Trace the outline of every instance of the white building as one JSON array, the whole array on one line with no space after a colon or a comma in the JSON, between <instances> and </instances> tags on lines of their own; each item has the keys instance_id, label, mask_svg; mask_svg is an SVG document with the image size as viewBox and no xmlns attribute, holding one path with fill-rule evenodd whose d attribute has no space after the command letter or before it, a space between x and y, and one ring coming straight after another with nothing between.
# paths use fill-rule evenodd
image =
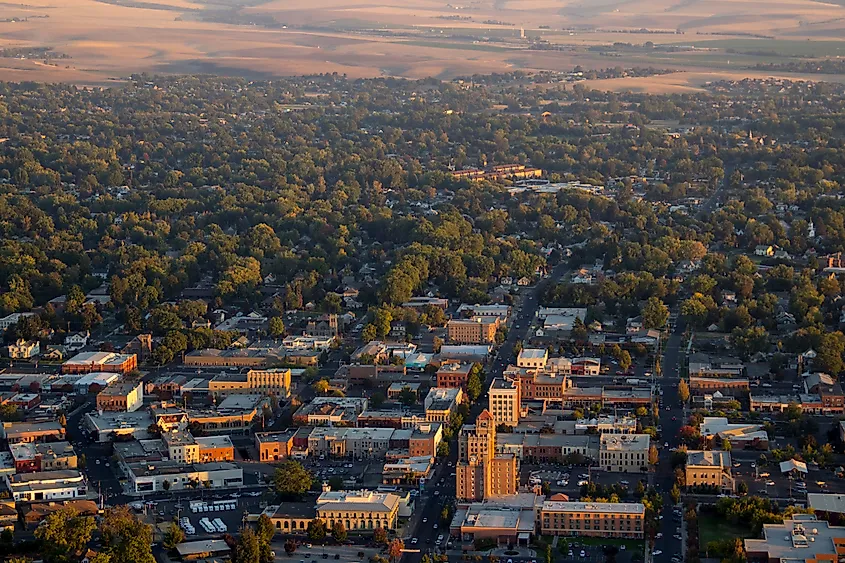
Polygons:
<instances>
[{"instance_id":1,"label":"white building","mask_svg":"<svg viewBox=\"0 0 845 563\"><path fill-rule=\"evenodd\" d=\"M32 317L36 315L35 313L29 312L23 313L13 313L6 316L0 319L0 333L4 332L13 325L17 324L20 319L27 317Z\"/></svg>"},{"instance_id":2,"label":"white building","mask_svg":"<svg viewBox=\"0 0 845 563\"><path fill-rule=\"evenodd\" d=\"M3 476L15 502L25 502L82 498L87 496L87 484L82 474L75 470L61 470L55 471L38 472Z\"/></svg>"},{"instance_id":3,"label":"white building","mask_svg":"<svg viewBox=\"0 0 845 563\"><path fill-rule=\"evenodd\" d=\"M64 345L70 350L77 350L83 348L87 346L90 335L88 331L79 332L66 336L64 340Z\"/></svg>"},{"instance_id":4,"label":"white building","mask_svg":"<svg viewBox=\"0 0 845 563\"><path fill-rule=\"evenodd\" d=\"M127 465L129 481L134 493L145 493L172 490L179 490L195 488L235 488L243 485L243 470L235 464L227 462L190 464L185 464L169 461L170 462L136 463Z\"/></svg>"},{"instance_id":5,"label":"white building","mask_svg":"<svg viewBox=\"0 0 845 563\"><path fill-rule=\"evenodd\" d=\"M548 349L541 349L525 348L520 351L517 358L517 367L541 369L545 369L548 359Z\"/></svg>"}]
</instances>

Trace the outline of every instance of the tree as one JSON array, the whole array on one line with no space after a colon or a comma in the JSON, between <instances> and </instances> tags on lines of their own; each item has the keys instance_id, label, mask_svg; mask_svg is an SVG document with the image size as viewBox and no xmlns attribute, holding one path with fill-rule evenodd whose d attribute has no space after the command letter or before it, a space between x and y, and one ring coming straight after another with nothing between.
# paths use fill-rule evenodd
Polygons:
<instances>
[{"instance_id":1,"label":"tree","mask_svg":"<svg viewBox=\"0 0 845 563\"><path fill-rule=\"evenodd\" d=\"M444 458L449 456L450 452L450 447L448 441L443 440L438 444L437 451L437 456Z\"/></svg>"},{"instance_id":2,"label":"tree","mask_svg":"<svg viewBox=\"0 0 845 563\"><path fill-rule=\"evenodd\" d=\"M748 484L744 481L739 481L738 485L737 483L736 491L738 495L743 496L747 494L749 490Z\"/></svg>"},{"instance_id":3,"label":"tree","mask_svg":"<svg viewBox=\"0 0 845 563\"><path fill-rule=\"evenodd\" d=\"M553 563L554 559L554 552L553 552L551 544L547 543L545 547L544 559L545 563Z\"/></svg>"},{"instance_id":4,"label":"tree","mask_svg":"<svg viewBox=\"0 0 845 563\"><path fill-rule=\"evenodd\" d=\"M378 527L374 529L374 533L373 538L375 543L379 545L387 545L387 532L383 527Z\"/></svg>"},{"instance_id":5,"label":"tree","mask_svg":"<svg viewBox=\"0 0 845 563\"><path fill-rule=\"evenodd\" d=\"M669 317L669 310L662 300L657 297L650 297L641 309L641 314L644 328L650 329L653 328L660 328L664 327Z\"/></svg>"},{"instance_id":6,"label":"tree","mask_svg":"<svg viewBox=\"0 0 845 563\"><path fill-rule=\"evenodd\" d=\"M335 541L339 543L343 543L347 538L347 532L342 522L337 521L332 528L332 536Z\"/></svg>"},{"instance_id":7,"label":"tree","mask_svg":"<svg viewBox=\"0 0 845 563\"><path fill-rule=\"evenodd\" d=\"M467 381L467 393L469 397L472 402L476 401L482 392L482 385L481 380L477 371L472 370L468 376Z\"/></svg>"},{"instance_id":8,"label":"tree","mask_svg":"<svg viewBox=\"0 0 845 563\"><path fill-rule=\"evenodd\" d=\"M677 484L673 484L672 488L670 492L671 497L674 503L677 504L680 502L681 494L681 492Z\"/></svg>"},{"instance_id":9,"label":"tree","mask_svg":"<svg viewBox=\"0 0 845 563\"><path fill-rule=\"evenodd\" d=\"M678 385L678 397L681 402L687 402L690 397L690 393L689 386L683 378Z\"/></svg>"},{"instance_id":10,"label":"tree","mask_svg":"<svg viewBox=\"0 0 845 563\"><path fill-rule=\"evenodd\" d=\"M399 538L395 538L388 544L387 549L387 553L390 561L393 562L398 561L401 557L404 549L404 545L403 541Z\"/></svg>"},{"instance_id":11,"label":"tree","mask_svg":"<svg viewBox=\"0 0 845 563\"><path fill-rule=\"evenodd\" d=\"M258 519L256 525L256 534L261 544L270 544L275 534L275 528L270 518L265 514L261 514Z\"/></svg>"},{"instance_id":12,"label":"tree","mask_svg":"<svg viewBox=\"0 0 845 563\"><path fill-rule=\"evenodd\" d=\"M233 555L233 563L261 563L260 544L257 536L251 527L245 527L240 530L240 536L237 541Z\"/></svg>"},{"instance_id":13,"label":"tree","mask_svg":"<svg viewBox=\"0 0 845 563\"><path fill-rule=\"evenodd\" d=\"M48 515L43 524L36 529L35 536L44 543L47 549L47 558L51 561L62 560L79 552L87 545L91 538L93 532L96 528L96 523L93 517L80 515L76 509L71 507L64 507Z\"/></svg>"},{"instance_id":14,"label":"tree","mask_svg":"<svg viewBox=\"0 0 845 563\"><path fill-rule=\"evenodd\" d=\"M313 384L313 390L319 395L323 395L327 393L330 386L329 381L325 379L321 379Z\"/></svg>"},{"instance_id":15,"label":"tree","mask_svg":"<svg viewBox=\"0 0 845 563\"><path fill-rule=\"evenodd\" d=\"M285 497L299 497L312 488L313 477L299 462L292 460L288 460L275 470L273 480L274 490L279 494Z\"/></svg>"},{"instance_id":16,"label":"tree","mask_svg":"<svg viewBox=\"0 0 845 563\"><path fill-rule=\"evenodd\" d=\"M106 509L100 528L103 546L112 563L155 563L151 548L153 544L152 527L139 521L129 510L125 505Z\"/></svg>"},{"instance_id":17,"label":"tree","mask_svg":"<svg viewBox=\"0 0 845 563\"><path fill-rule=\"evenodd\" d=\"M402 405L407 406L411 406L415 404L417 400L417 394L408 387L402 389L400 393L399 400Z\"/></svg>"},{"instance_id":18,"label":"tree","mask_svg":"<svg viewBox=\"0 0 845 563\"><path fill-rule=\"evenodd\" d=\"M620 367L623 371L627 371L631 367L632 363L632 359L629 352L626 350L622 350L620 354L618 359Z\"/></svg>"},{"instance_id":19,"label":"tree","mask_svg":"<svg viewBox=\"0 0 845 563\"><path fill-rule=\"evenodd\" d=\"M268 326L269 334L274 338L279 338L285 335L285 325L283 319L280 317L276 316L270 318L268 322Z\"/></svg>"},{"instance_id":20,"label":"tree","mask_svg":"<svg viewBox=\"0 0 845 563\"><path fill-rule=\"evenodd\" d=\"M657 447L652 443L649 448L648 457L649 464L653 465L657 464L659 459Z\"/></svg>"},{"instance_id":21,"label":"tree","mask_svg":"<svg viewBox=\"0 0 845 563\"><path fill-rule=\"evenodd\" d=\"M171 487L171 483L170 481L165 479L162 484L162 486L165 491L169 491Z\"/></svg>"},{"instance_id":22,"label":"tree","mask_svg":"<svg viewBox=\"0 0 845 563\"><path fill-rule=\"evenodd\" d=\"M172 522L163 536L163 544L166 549L170 550L174 550L178 544L182 543L185 539L185 532L175 523Z\"/></svg>"},{"instance_id":23,"label":"tree","mask_svg":"<svg viewBox=\"0 0 845 563\"><path fill-rule=\"evenodd\" d=\"M845 337L842 333L837 331L824 334L821 339L817 352L817 356L813 360L813 365L815 369L837 376L845 369L845 364L843 361L843 355L845 352Z\"/></svg>"},{"instance_id":24,"label":"tree","mask_svg":"<svg viewBox=\"0 0 845 563\"><path fill-rule=\"evenodd\" d=\"M290 556L295 552L297 548L297 544L294 540L289 538L285 541L284 545L284 549L287 555Z\"/></svg>"},{"instance_id":25,"label":"tree","mask_svg":"<svg viewBox=\"0 0 845 563\"><path fill-rule=\"evenodd\" d=\"M325 522L321 519L317 518L309 522L307 529L307 538L313 542L320 542L325 539L327 531Z\"/></svg>"}]
</instances>

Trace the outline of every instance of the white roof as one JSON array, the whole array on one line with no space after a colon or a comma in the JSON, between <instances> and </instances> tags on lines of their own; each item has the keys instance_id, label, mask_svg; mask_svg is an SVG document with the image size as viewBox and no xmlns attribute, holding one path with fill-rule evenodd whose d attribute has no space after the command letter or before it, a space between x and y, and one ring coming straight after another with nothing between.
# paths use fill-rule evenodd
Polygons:
<instances>
[{"instance_id":1,"label":"white roof","mask_svg":"<svg viewBox=\"0 0 845 563\"><path fill-rule=\"evenodd\" d=\"M794 470L796 470L801 473L808 473L808 471L806 463L801 461L796 460L788 460L780 463L780 468L781 472L785 473Z\"/></svg>"}]
</instances>

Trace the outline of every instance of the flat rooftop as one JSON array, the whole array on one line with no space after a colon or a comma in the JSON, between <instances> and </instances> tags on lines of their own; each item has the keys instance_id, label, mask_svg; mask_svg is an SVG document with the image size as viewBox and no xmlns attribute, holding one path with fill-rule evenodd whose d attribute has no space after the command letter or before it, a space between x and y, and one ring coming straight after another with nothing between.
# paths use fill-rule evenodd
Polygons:
<instances>
[{"instance_id":1,"label":"flat rooftop","mask_svg":"<svg viewBox=\"0 0 845 563\"><path fill-rule=\"evenodd\" d=\"M581 513L602 513L625 514L645 514L645 508L643 504L639 503L628 503L622 502L618 503L598 502L578 502L556 501L545 501L543 504L543 511Z\"/></svg>"}]
</instances>

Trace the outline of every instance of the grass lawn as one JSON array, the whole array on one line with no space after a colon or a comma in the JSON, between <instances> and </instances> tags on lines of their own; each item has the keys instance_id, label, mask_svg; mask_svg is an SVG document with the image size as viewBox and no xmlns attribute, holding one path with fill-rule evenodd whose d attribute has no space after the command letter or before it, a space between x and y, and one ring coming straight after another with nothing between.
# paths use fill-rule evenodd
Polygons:
<instances>
[{"instance_id":1,"label":"grass lawn","mask_svg":"<svg viewBox=\"0 0 845 563\"><path fill-rule=\"evenodd\" d=\"M718 515L712 514L700 514L698 518L701 550L710 542L737 537L744 538L750 538L752 535L750 530L746 527L737 524L733 524L722 519Z\"/></svg>"}]
</instances>

